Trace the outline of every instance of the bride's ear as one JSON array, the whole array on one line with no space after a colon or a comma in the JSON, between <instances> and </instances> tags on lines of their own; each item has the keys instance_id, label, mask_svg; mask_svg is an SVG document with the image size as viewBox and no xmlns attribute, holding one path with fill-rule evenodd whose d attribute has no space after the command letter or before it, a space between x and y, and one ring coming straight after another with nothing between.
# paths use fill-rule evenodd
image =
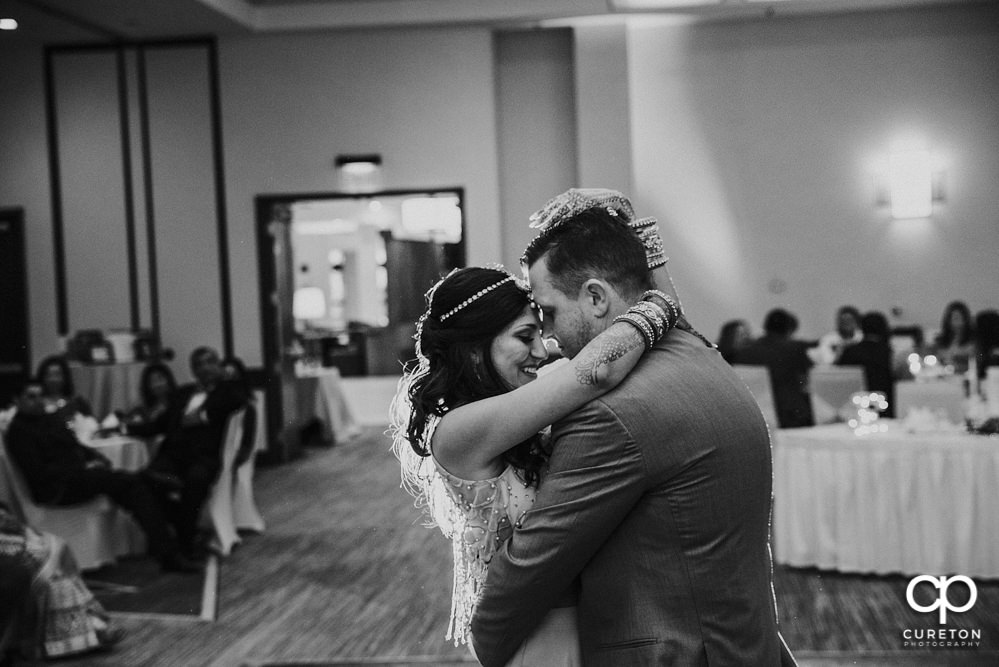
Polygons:
<instances>
[{"instance_id":1,"label":"bride's ear","mask_svg":"<svg viewBox=\"0 0 999 667\"><path fill-rule=\"evenodd\" d=\"M608 314L611 304L611 295L607 284L603 281L595 278L592 278L585 281L581 289L584 297L584 307L588 309L591 316L598 318L604 317Z\"/></svg>"}]
</instances>

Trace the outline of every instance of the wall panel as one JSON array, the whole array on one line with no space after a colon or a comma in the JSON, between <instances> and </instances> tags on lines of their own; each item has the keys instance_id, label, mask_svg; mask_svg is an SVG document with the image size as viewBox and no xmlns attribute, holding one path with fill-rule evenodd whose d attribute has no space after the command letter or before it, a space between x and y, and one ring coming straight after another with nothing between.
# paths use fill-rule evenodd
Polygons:
<instances>
[{"instance_id":1,"label":"wall panel","mask_svg":"<svg viewBox=\"0 0 999 667\"><path fill-rule=\"evenodd\" d=\"M222 303L218 261L217 214L215 204L213 143L207 49L201 47L181 48L147 49L146 56L151 166L161 333L164 344L175 349L182 362L197 345L211 345L221 350L223 346Z\"/></svg>"},{"instance_id":2,"label":"wall panel","mask_svg":"<svg viewBox=\"0 0 999 667\"><path fill-rule=\"evenodd\" d=\"M66 297L70 332L88 328L130 327L128 260L118 88L115 52L101 52L70 52L57 54L54 58L56 120L59 143L65 261Z\"/></svg>"}]
</instances>

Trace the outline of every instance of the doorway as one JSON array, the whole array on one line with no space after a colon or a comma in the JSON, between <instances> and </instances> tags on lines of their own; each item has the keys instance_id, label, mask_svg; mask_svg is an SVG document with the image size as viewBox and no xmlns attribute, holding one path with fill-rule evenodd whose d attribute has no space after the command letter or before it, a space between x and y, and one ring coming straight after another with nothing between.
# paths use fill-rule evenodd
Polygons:
<instances>
[{"instance_id":1,"label":"doorway","mask_svg":"<svg viewBox=\"0 0 999 667\"><path fill-rule=\"evenodd\" d=\"M262 324L263 357L268 400L269 442L278 443L278 459L285 460L298 455L302 415L301 379L334 367L341 376L400 376L404 363L413 358L415 323L425 308L425 292L446 272L465 265L465 231L462 187L430 190L392 190L360 194L320 193L257 196L256 209Z\"/></svg>"}]
</instances>

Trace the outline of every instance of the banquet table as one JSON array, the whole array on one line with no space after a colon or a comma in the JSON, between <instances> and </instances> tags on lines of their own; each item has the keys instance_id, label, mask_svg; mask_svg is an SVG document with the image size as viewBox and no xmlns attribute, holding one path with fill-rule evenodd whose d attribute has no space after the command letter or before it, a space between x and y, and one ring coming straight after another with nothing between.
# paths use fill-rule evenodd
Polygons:
<instances>
[{"instance_id":1,"label":"banquet table","mask_svg":"<svg viewBox=\"0 0 999 667\"><path fill-rule=\"evenodd\" d=\"M128 362L128 363L72 365L71 372L77 394L88 400L96 417L101 420L114 410L126 411L139 404L141 375L146 363L140 362Z\"/></svg>"},{"instance_id":2,"label":"banquet table","mask_svg":"<svg viewBox=\"0 0 999 667\"><path fill-rule=\"evenodd\" d=\"M900 421L884 420L889 430L858 436L845 424L778 430L774 440L774 509L773 524L775 559L782 564L863 573L941 574L950 573L989 578L999 576L999 438L956 431L909 433Z\"/></svg>"},{"instance_id":3,"label":"banquet table","mask_svg":"<svg viewBox=\"0 0 999 667\"><path fill-rule=\"evenodd\" d=\"M298 425L304 424L317 417L324 426L324 435L328 442L345 442L356 436L360 431L357 421L344 395L342 380L338 369L330 366L317 369L305 369L298 372L296 379L296 386L298 413L296 417Z\"/></svg>"}]
</instances>

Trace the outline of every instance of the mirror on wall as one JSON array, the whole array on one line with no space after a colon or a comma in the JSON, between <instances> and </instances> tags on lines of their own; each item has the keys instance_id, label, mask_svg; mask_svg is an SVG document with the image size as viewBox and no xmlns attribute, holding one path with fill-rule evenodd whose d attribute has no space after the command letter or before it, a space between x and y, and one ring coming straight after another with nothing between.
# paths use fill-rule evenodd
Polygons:
<instances>
[{"instance_id":1,"label":"mirror on wall","mask_svg":"<svg viewBox=\"0 0 999 667\"><path fill-rule=\"evenodd\" d=\"M318 194L257 197L258 223L264 246L261 257L262 294L270 296L263 302L265 326L265 359L272 369L305 374L318 367L337 367L342 375L400 375L403 362L412 358L415 322L425 308L424 294L442 274L465 263L462 189L384 191L365 194Z\"/></svg>"}]
</instances>

